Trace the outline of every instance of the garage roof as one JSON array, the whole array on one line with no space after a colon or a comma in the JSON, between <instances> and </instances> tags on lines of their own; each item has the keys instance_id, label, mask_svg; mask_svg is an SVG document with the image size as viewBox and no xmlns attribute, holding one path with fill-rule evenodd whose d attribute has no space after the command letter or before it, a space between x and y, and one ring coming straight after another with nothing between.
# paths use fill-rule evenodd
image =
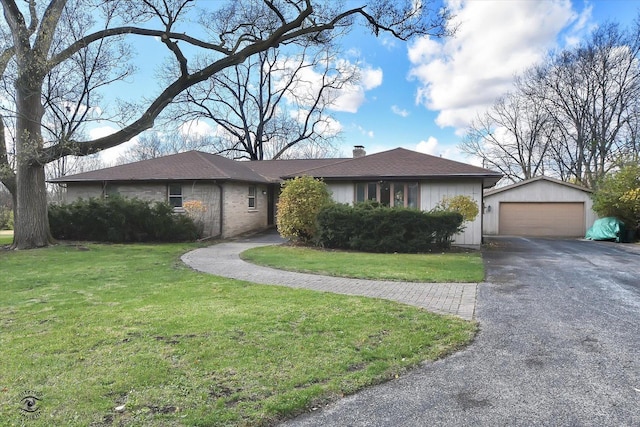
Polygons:
<instances>
[{"instance_id":1,"label":"garage roof","mask_svg":"<svg viewBox=\"0 0 640 427\"><path fill-rule=\"evenodd\" d=\"M485 191L484 196L488 196L496 194L539 181L546 181L582 191L590 193L592 192L592 190L582 186L566 182L553 178L546 176L539 176L530 179L521 181L517 183L509 185L504 187L491 189L492 190Z\"/></svg>"}]
</instances>

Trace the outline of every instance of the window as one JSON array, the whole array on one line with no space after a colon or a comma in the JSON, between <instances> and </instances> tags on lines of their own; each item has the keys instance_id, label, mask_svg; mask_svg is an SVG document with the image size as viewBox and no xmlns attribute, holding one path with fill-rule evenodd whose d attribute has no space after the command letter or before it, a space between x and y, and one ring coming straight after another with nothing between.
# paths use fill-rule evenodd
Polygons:
<instances>
[{"instance_id":1,"label":"window","mask_svg":"<svg viewBox=\"0 0 640 427\"><path fill-rule=\"evenodd\" d=\"M394 186L394 191L393 195L394 199L393 205L396 206L404 206L405 196L405 186L396 184Z\"/></svg>"},{"instance_id":2,"label":"window","mask_svg":"<svg viewBox=\"0 0 640 427\"><path fill-rule=\"evenodd\" d=\"M248 208L251 209L256 209L256 186L249 186L248 189Z\"/></svg>"},{"instance_id":3,"label":"window","mask_svg":"<svg viewBox=\"0 0 640 427\"><path fill-rule=\"evenodd\" d=\"M168 185L168 200L170 205L174 208L183 208L182 184L173 183Z\"/></svg>"},{"instance_id":4,"label":"window","mask_svg":"<svg viewBox=\"0 0 640 427\"><path fill-rule=\"evenodd\" d=\"M356 202L362 202L364 201L366 196L366 188L364 183L357 183L356 186Z\"/></svg>"},{"instance_id":5,"label":"window","mask_svg":"<svg viewBox=\"0 0 640 427\"><path fill-rule=\"evenodd\" d=\"M380 181L378 182L356 183L355 194L355 198L356 202L362 202L366 200L378 201L383 205L387 206L417 208L418 206L418 192L419 184L416 182L404 182Z\"/></svg>"},{"instance_id":6,"label":"window","mask_svg":"<svg viewBox=\"0 0 640 427\"><path fill-rule=\"evenodd\" d=\"M367 200L374 200L372 201L378 200L377 195L377 184L375 183L368 183L367 185L367 189L368 193Z\"/></svg>"},{"instance_id":7,"label":"window","mask_svg":"<svg viewBox=\"0 0 640 427\"><path fill-rule=\"evenodd\" d=\"M104 187L104 196L105 198L109 198L111 196L115 196L119 195L119 189L116 185L109 183L107 183Z\"/></svg>"},{"instance_id":8,"label":"window","mask_svg":"<svg viewBox=\"0 0 640 427\"><path fill-rule=\"evenodd\" d=\"M418 198L419 190L418 183L405 183L406 187L405 206L411 208L418 208Z\"/></svg>"}]
</instances>

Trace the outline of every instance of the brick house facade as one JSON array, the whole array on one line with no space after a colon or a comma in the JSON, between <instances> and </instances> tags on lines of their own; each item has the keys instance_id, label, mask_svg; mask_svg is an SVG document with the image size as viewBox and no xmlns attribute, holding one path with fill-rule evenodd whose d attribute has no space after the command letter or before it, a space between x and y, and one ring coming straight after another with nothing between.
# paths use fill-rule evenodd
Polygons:
<instances>
[{"instance_id":1,"label":"brick house facade","mask_svg":"<svg viewBox=\"0 0 640 427\"><path fill-rule=\"evenodd\" d=\"M377 200L384 204L430 210L446 196L469 195L481 208L483 201L483 189L493 187L501 177L499 173L470 165L403 149L396 149L367 156L359 147L354 153L354 158L328 159L304 159L253 161L234 161L214 154L192 151L54 179L49 182L66 187L66 201L92 197L108 197L111 193L152 201L169 201L177 213L185 212L191 202L197 203L206 236L226 238L267 228L275 224L277 200L282 181L297 176L307 175L323 179L337 202L352 203L364 200ZM455 237L454 243L466 245L480 245L482 238L482 214L474 221L466 225L465 230Z\"/></svg>"}]
</instances>

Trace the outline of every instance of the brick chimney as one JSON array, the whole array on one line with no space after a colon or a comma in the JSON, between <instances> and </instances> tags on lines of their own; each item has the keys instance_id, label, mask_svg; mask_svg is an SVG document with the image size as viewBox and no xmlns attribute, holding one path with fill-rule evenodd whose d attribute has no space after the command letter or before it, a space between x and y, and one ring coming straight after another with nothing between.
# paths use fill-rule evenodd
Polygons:
<instances>
[{"instance_id":1,"label":"brick chimney","mask_svg":"<svg viewBox=\"0 0 640 427\"><path fill-rule=\"evenodd\" d=\"M364 157L366 154L366 150L365 152L364 146L360 145L355 145L353 151L353 158L357 158Z\"/></svg>"}]
</instances>

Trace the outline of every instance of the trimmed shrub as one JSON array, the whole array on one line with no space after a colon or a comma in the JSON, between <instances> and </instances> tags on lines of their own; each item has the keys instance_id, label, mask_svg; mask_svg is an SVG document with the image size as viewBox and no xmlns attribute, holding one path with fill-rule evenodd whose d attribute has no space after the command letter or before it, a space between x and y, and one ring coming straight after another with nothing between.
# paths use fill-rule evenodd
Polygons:
<instances>
[{"instance_id":1,"label":"trimmed shrub","mask_svg":"<svg viewBox=\"0 0 640 427\"><path fill-rule=\"evenodd\" d=\"M317 216L321 209L332 203L330 194L324 182L309 176L305 176L287 180L283 184L277 207L278 211L277 224L278 230L282 236L291 240L309 244L315 237L317 232Z\"/></svg>"},{"instance_id":2,"label":"trimmed shrub","mask_svg":"<svg viewBox=\"0 0 640 427\"><path fill-rule=\"evenodd\" d=\"M351 240L354 236L354 232L358 227L359 221L359 217L354 208L346 204L332 204L320 210L317 217L317 221L318 227L316 239L317 245L329 248L336 248L345 249L350 248Z\"/></svg>"},{"instance_id":3,"label":"trimmed shrub","mask_svg":"<svg viewBox=\"0 0 640 427\"><path fill-rule=\"evenodd\" d=\"M434 212L424 212L413 209L383 207L371 202L354 205L332 205L321 210L318 215L318 229L317 244L329 248L355 250L369 252L388 252L415 253L450 247L453 235L459 231L463 220L461 213L444 211Z\"/></svg>"},{"instance_id":4,"label":"trimmed shrub","mask_svg":"<svg viewBox=\"0 0 640 427\"><path fill-rule=\"evenodd\" d=\"M189 241L197 239L199 235L193 220L187 216L174 214L173 209L168 203L148 202L135 198L125 198L118 196L111 196L105 199L100 198L80 199L69 204L49 206L49 218L51 231L54 238L65 240L83 240L112 242L116 243L158 241L166 242Z\"/></svg>"}]
</instances>

